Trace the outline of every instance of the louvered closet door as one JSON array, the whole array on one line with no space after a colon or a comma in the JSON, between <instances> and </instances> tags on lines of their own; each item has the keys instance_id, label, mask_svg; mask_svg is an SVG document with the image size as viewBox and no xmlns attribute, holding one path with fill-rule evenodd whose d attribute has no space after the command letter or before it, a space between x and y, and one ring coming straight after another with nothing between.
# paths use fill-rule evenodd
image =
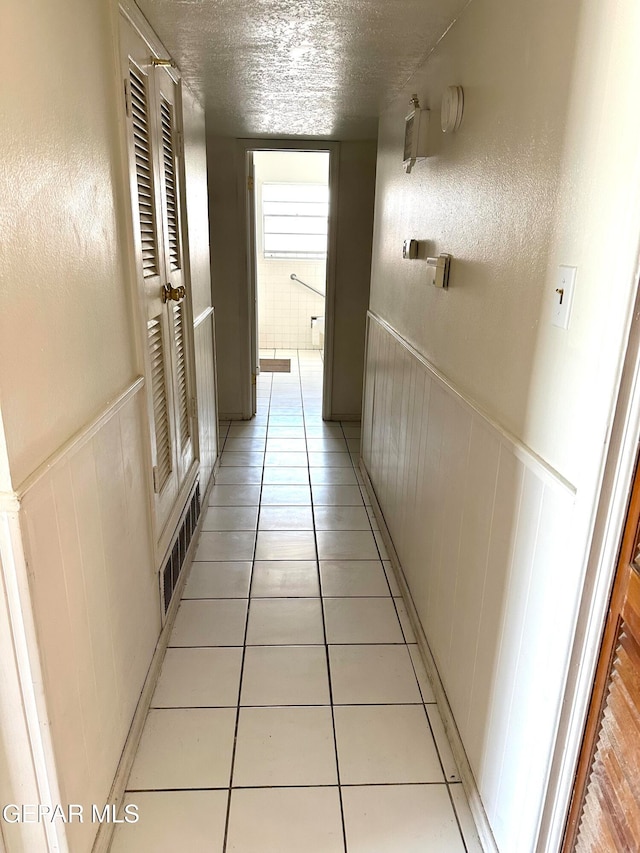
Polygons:
<instances>
[{"instance_id":1,"label":"louvered closet door","mask_svg":"<svg viewBox=\"0 0 640 853\"><path fill-rule=\"evenodd\" d=\"M640 850L640 470L637 469L619 561L582 750L563 849L564 853L636 853Z\"/></svg>"},{"instance_id":2,"label":"louvered closet door","mask_svg":"<svg viewBox=\"0 0 640 853\"><path fill-rule=\"evenodd\" d=\"M182 241L183 232L180 178L181 172L178 159L181 154L179 115L179 93L178 86L165 69L159 67L156 71L156 90L159 139L161 199L163 234L166 251L166 282L176 290L186 284L183 270ZM190 404L191 394L189 363L191 326L188 322L188 304L186 298L180 301L169 301L167 305L171 330L171 353L174 396L177 461L179 480L183 480L194 461L194 443L191 432Z\"/></svg>"},{"instance_id":3,"label":"louvered closet door","mask_svg":"<svg viewBox=\"0 0 640 853\"><path fill-rule=\"evenodd\" d=\"M152 65L150 48L124 19L121 28L125 96L129 142L129 155L133 232L141 312L144 322L144 352L155 502L154 511L157 550L160 556L169 544L189 479L193 478L196 462L192 437L190 363L189 349L191 345L188 300L167 298L167 290L175 296L186 283L183 262L180 190L178 86L165 69Z\"/></svg>"}]
</instances>

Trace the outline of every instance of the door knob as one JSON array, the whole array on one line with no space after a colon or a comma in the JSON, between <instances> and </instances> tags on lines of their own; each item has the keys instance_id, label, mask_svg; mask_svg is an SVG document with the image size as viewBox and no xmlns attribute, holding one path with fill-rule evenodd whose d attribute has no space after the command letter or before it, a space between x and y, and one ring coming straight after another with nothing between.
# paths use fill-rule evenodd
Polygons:
<instances>
[{"instance_id":1,"label":"door knob","mask_svg":"<svg viewBox=\"0 0 640 853\"><path fill-rule=\"evenodd\" d=\"M175 288L169 284L165 284L161 289L161 294L162 302L165 303L169 300L179 302L186 296L186 288L182 286Z\"/></svg>"}]
</instances>

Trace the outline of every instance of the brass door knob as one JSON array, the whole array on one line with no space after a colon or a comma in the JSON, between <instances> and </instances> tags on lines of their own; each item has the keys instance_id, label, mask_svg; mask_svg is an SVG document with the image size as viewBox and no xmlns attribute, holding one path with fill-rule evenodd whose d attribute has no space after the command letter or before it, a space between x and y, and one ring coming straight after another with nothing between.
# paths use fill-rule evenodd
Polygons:
<instances>
[{"instance_id":1,"label":"brass door knob","mask_svg":"<svg viewBox=\"0 0 640 853\"><path fill-rule=\"evenodd\" d=\"M175 288L169 284L165 284L161 289L161 294L162 302L165 303L169 300L179 302L186 296L186 288L182 286Z\"/></svg>"}]
</instances>

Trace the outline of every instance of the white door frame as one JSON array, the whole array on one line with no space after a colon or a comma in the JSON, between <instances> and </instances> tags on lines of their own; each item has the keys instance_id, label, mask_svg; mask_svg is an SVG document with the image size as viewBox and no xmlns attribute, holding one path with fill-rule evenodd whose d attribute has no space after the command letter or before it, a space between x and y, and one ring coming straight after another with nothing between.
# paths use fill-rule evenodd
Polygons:
<instances>
[{"instance_id":1,"label":"white door frame","mask_svg":"<svg viewBox=\"0 0 640 853\"><path fill-rule=\"evenodd\" d=\"M635 305L630 308L628 338L601 486L595 513L595 518L564 697L536 849L536 853L552 853L561 847L592 690L625 521L640 439L640 285L635 290Z\"/></svg>"},{"instance_id":2,"label":"white door frame","mask_svg":"<svg viewBox=\"0 0 640 853\"><path fill-rule=\"evenodd\" d=\"M323 419L330 420L332 416L333 349L337 242L337 221L339 182L339 142L292 139L257 139L237 139L238 163L243 165L238 170L239 179L238 188L239 208L242 233L247 233L248 227L255 229L255 221L249 222L250 206L248 202L248 156L251 151L324 151L329 153L329 185L330 199L327 248L323 383ZM255 234L253 240L244 240L243 252L246 275L245 297L241 302L240 328L246 331L247 339L244 346L241 395L243 408L243 417L249 419L253 414L253 393L254 357L257 353L256 331L257 327L255 281L255 276L250 273L251 269L255 270Z\"/></svg>"}]
</instances>

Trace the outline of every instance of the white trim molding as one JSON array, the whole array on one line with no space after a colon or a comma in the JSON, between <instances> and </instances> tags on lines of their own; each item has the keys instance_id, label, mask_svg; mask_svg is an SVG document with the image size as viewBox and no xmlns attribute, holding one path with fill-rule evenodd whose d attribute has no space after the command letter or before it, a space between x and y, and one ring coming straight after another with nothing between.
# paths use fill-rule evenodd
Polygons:
<instances>
[{"instance_id":1,"label":"white trim molding","mask_svg":"<svg viewBox=\"0 0 640 853\"><path fill-rule=\"evenodd\" d=\"M509 446L512 453L530 468L536 471L537 475L549 485L561 488L574 497L577 492L577 488L533 450L521 441L487 413L474 400L467 396L452 382L443 374L421 353L416 349L382 318L369 310L368 315L368 325L372 320L379 325L405 348L409 354L424 366L436 381L449 392L454 395L461 404L482 418L485 423Z\"/></svg>"},{"instance_id":2,"label":"white trim molding","mask_svg":"<svg viewBox=\"0 0 640 853\"><path fill-rule=\"evenodd\" d=\"M66 457L76 452L90 441L136 394L140 392L144 385L144 377L140 376L134 380L118 395L107 403L97 416L80 429L66 442L28 476L16 489L16 494L20 500L55 466Z\"/></svg>"},{"instance_id":3,"label":"white trim molding","mask_svg":"<svg viewBox=\"0 0 640 853\"><path fill-rule=\"evenodd\" d=\"M28 569L24 551L18 511L9 512L5 510L0 511L0 566L2 574L0 594L4 597L2 609L8 610L12 650L2 649L3 656L11 651L15 661L15 673L19 682L21 706L11 708L10 719L3 719L3 729L21 731L26 726L25 734L30 746L30 756L20 755L19 766L10 769L11 780L20 780L30 791L38 796L32 802L44 804L61 804L61 800L41 663L38 640L29 588ZM64 822L45 820L37 826L42 833L41 842L48 853L69 853ZM28 833L29 825L22 825L18 831ZM27 844L22 849L35 849Z\"/></svg>"}]
</instances>

